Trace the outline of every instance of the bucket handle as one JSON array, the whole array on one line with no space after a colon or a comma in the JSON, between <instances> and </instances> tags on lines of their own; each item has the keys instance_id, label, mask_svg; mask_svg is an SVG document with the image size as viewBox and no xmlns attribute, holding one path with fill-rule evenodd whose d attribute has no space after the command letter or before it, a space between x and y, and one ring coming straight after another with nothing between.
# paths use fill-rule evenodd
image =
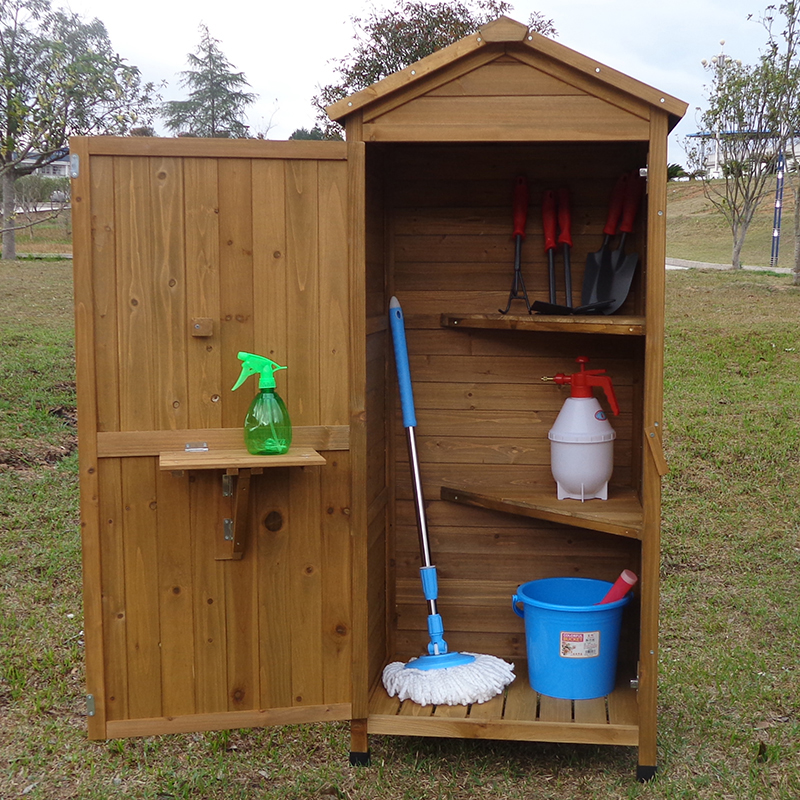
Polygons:
<instances>
[{"instance_id":1,"label":"bucket handle","mask_svg":"<svg viewBox=\"0 0 800 800\"><path fill-rule=\"evenodd\" d=\"M522 602L522 600L516 594L512 596L512 608L515 614L521 618L524 618L524 613L518 609L518 604Z\"/></svg>"}]
</instances>

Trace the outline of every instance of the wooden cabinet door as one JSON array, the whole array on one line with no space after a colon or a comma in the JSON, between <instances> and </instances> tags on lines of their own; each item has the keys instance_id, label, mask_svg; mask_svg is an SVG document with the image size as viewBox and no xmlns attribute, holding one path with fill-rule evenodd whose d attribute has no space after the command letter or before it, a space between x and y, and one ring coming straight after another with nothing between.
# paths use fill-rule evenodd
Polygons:
<instances>
[{"instance_id":1,"label":"wooden cabinet door","mask_svg":"<svg viewBox=\"0 0 800 800\"><path fill-rule=\"evenodd\" d=\"M77 364L89 734L99 738L351 718L352 705L352 475L350 439L352 363L351 324L362 311L351 291L348 187L356 186L345 143L101 138L72 140ZM316 448L326 465L255 469L239 510L248 520L243 558L231 558L224 523L237 511L235 497L224 494L233 469L161 469L160 455L203 441L211 449L243 448L241 425L257 386L253 380L232 393L240 366L238 351L257 352L289 367L276 378L293 420L295 443Z\"/></svg>"}]
</instances>

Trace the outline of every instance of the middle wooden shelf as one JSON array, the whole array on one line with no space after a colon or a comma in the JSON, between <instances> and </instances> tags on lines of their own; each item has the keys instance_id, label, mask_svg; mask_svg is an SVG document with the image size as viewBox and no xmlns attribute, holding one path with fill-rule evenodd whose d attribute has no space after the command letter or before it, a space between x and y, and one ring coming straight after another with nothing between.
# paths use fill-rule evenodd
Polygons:
<instances>
[{"instance_id":1,"label":"middle wooden shelf","mask_svg":"<svg viewBox=\"0 0 800 800\"><path fill-rule=\"evenodd\" d=\"M584 502L577 500L557 500L554 487L543 487L539 490L528 487L521 488L499 485L476 489L465 486L443 485L440 492L441 499L452 502L599 531L640 540L642 534L643 520L642 506L637 493L630 487L609 486L608 500L595 499Z\"/></svg>"}]
</instances>

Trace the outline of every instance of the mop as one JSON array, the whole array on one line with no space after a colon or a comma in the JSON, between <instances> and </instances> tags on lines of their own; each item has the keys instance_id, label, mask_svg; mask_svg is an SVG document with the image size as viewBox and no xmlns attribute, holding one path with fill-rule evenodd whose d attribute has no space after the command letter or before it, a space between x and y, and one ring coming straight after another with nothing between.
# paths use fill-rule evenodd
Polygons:
<instances>
[{"instance_id":1,"label":"mop","mask_svg":"<svg viewBox=\"0 0 800 800\"><path fill-rule=\"evenodd\" d=\"M404 426L408 445L422 565L420 572L424 596L428 607L428 631L430 638L428 653L406 663L394 662L387 665L383 672L383 684L390 696L398 696L401 701L410 700L421 705L465 705L485 702L500 693L514 678L514 665L494 656L463 652L450 652L443 636L444 630L442 619L437 610L438 586L436 567L432 564L415 435L416 421L402 308L394 296L390 303L390 321L393 339Z\"/></svg>"}]
</instances>

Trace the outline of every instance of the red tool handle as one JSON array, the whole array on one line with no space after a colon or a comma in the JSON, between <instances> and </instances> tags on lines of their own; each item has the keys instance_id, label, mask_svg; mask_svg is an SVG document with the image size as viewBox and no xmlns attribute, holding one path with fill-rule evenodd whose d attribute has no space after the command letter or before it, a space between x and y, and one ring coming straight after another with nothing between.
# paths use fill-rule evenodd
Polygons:
<instances>
[{"instance_id":1,"label":"red tool handle","mask_svg":"<svg viewBox=\"0 0 800 800\"><path fill-rule=\"evenodd\" d=\"M629 175L624 200L624 205L620 227L620 232L627 233L631 233L644 190L645 183L645 179L640 176L636 170Z\"/></svg>"},{"instance_id":2,"label":"red tool handle","mask_svg":"<svg viewBox=\"0 0 800 800\"><path fill-rule=\"evenodd\" d=\"M602 232L608 236L614 236L616 232L625 199L629 175L627 173L620 176L616 183L612 192L607 220Z\"/></svg>"},{"instance_id":3,"label":"red tool handle","mask_svg":"<svg viewBox=\"0 0 800 800\"><path fill-rule=\"evenodd\" d=\"M625 569L620 575L604 597L598 604L605 604L615 602L625 597L632 588L638 581L637 575L630 570Z\"/></svg>"},{"instance_id":4,"label":"red tool handle","mask_svg":"<svg viewBox=\"0 0 800 800\"><path fill-rule=\"evenodd\" d=\"M559 232L558 243L572 246L571 231L571 219L569 190L565 187L558 190L557 200L558 208L558 222Z\"/></svg>"},{"instance_id":5,"label":"red tool handle","mask_svg":"<svg viewBox=\"0 0 800 800\"><path fill-rule=\"evenodd\" d=\"M545 246L545 252L555 249L556 245L557 222L556 217L556 199L555 192L549 190L544 192L542 199L542 217Z\"/></svg>"},{"instance_id":6,"label":"red tool handle","mask_svg":"<svg viewBox=\"0 0 800 800\"><path fill-rule=\"evenodd\" d=\"M513 201L513 236L520 236L524 241L529 201L528 181L524 176L520 176L516 180L514 188Z\"/></svg>"}]
</instances>

